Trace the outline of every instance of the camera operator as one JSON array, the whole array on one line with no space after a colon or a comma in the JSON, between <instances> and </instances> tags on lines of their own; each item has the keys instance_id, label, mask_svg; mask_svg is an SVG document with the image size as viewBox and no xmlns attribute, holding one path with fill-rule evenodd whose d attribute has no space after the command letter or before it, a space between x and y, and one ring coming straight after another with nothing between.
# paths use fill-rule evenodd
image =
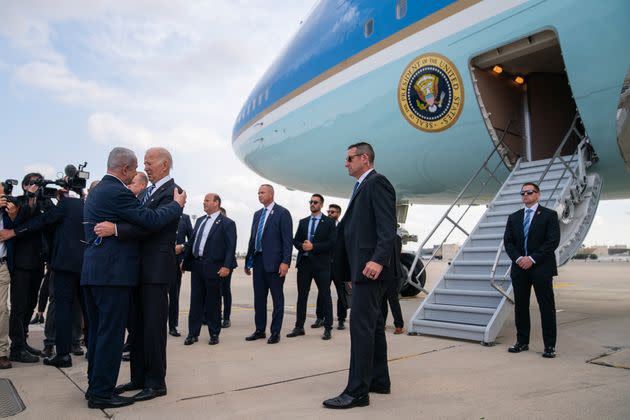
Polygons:
<instances>
[{"instance_id":1,"label":"camera operator","mask_svg":"<svg viewBox=\"0 0 630 420\"><path fill-rule=\"evenodd\" d=\"M82 189L77 188L73 191L79 194L79 198L68 196L67 190L60 190L61 194L57 206L50 208L42 214L23 223L16 223L14 229L10 230L0 231L0 239L15 236L17 240L54 226L55 230L50 266L52 270L52 278L55 303L55 318L57 355L44 358L44 364L59 367L68 367L72 366L71 354L73 341L73 319L75 299L79 299L79 283L83 259L84 243L83 212L84 201ZM68 182L67 177L64 181Z\"/></svg>"},{"instance_id":2,"label":"camera operator","mask_svg":"<svg viewBox=\"0 0 630 420\"><path fill-rule=\"evenodd\" d=\"M48 246L46 238L42 231L27 233L15 239L14 246L14 267L11 282L11 305L9 334L11 339L10 360L26 363L35 363L39 361L40 351L29 346L26 340L30 320L36 305L38 294L44 273L44 265ZM23 195L17 198L19 210L13 225L23 224L40 215L46 210L54 206L51 200L43 198L40 189L44 177L38 173L29 173L24 178L22 182Z\"/></svg>"},{"instance_id":3,"label":"camera operator","mask_svg":"<svg viewBox=\"0 0 630 420\"><path fill-rule=\"evenodd\" d=\"M7 369L13 367L8 358L9 354L9 321L8 298L9 289L11 281L11 273L13 269L13 240L0 240L0 369ZM0 229L11 228L13 221L17 214L17 207L13 204L8 202L5 196L5 182L0 183Z\"/></svg>"}]
</instances>

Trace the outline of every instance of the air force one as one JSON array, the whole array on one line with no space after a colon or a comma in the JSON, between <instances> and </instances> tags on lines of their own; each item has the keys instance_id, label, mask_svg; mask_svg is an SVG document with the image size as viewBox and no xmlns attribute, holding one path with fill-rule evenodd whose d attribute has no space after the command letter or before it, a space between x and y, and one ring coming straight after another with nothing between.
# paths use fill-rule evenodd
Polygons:
<instances>
[{"instance_id":1,"label":"air force one","mask_svg":"<svg viewBox=\"0 0 630 420\"><path fill-rule=\"evenodd\" d=\"M358 140L368 141L376 147L376 169L388 176L397 190L399 222L404 223L409 203L451 204L441 222L469 236L440 280L410 320L409 331L475 340L491 344L509 311L512 287L508 272L509 261L503 249L502 234L508 214L520 207L520 183L531 180L541 184L541 202L558 211L563 236L556 255L561 265L574 255L588 231L600 199L630 198L630 2L626 0L585 1L580 0L321 0L251 93L235 121L232 143L238 157L255 172L288 188L347 198L353 182L342 166L347 145ZM402 256L408 273L400 292L411 295L424 286L424 273L418 254ZM486 203L487 210L473 230L467 232L450 212L453 206L467 206Z\"/></svg>"}]
</instances>

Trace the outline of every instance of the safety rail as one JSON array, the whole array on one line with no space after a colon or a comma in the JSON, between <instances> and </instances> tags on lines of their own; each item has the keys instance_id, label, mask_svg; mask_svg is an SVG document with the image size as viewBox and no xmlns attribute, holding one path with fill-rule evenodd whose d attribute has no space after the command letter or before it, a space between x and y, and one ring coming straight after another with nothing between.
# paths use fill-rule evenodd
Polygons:
<instances>
[{"instance_id":1,"label":"safety rail","mask_svg":"<svg viewBox=\"0 0 630 420\"><path fill-rule=\"evenodd\" d=\"M451 205L447 209L438 222L420 245L410 268L406 281L420 290L427 293L420 283L420 279L430 263L434 260L439 250L441 249L455 229L458 229L468 237L469 233L459 224L468 211L475 203L484 190L490 179L494 179L500 186L503 183L497 178L495 174L502 164L507 167L504 157L501 153L501 147L506 147L510 149L508 145L503 143L513 121L509 119L508 123L499 140L472 178L467 182ZM423 248L429 240L442 225L444 221L448 221L453 225L442 241L435 249L432 254L417 275L413 275L415 269L421 256ZM450 217L451 210L457 205L469 188L477 179L484 169L490 175L481 183L481 187L474 197L470 201L466 208L457 220ZM496 153L499 157L499 162L491 171L487 165Z\"/></svg>"}]
</instances>

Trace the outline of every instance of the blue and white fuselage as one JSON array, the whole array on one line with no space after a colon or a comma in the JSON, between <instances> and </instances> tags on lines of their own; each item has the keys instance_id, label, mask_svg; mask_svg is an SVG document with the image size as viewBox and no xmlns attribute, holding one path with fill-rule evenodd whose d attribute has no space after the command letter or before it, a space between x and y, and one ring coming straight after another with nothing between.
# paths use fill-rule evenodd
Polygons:
<instances>
[{"instance_id":1,"label":"blue and white fuselage","mask_svg":"<svg viewBox=\"0 0 630 420\"><path fill-rule=\"evenodd\" d=\"M436 204L451 202L494 146L489 130L489 114L482 104L473 68L478 58L503 46L545 32L555 33L570 91L571 108L576 107L599 158L597 170L604 180L604 198L630 198L630 176L626 163L629 138L619 138L620 97L630 66L630 3L626 0L609 0L599 3L576 0L434 0L428 1L320 0L290 43L265 74L245 103L235 123L232 142L235 152L251 169L268 179L293 189L347 197L354 181L347 175L343 161L348 144L361 140L369 141L376 150L376 168L390 178L396 189L399 200ZM399 85L414 59L428 54L444 57L457 70L461 83L461 108L444 129L429 131L417 128L405 117L399 97ZM413 101L425 111L452 93L442 85L432 88L429 82L423 95L419 81L415 89L420 97ZM517 70L523 63L514 55L509 66ZM540 53L531 48L530 57L542 57ZM526 63L525 67L533 71L535 65Z\"/></svg>"}]
</instances>

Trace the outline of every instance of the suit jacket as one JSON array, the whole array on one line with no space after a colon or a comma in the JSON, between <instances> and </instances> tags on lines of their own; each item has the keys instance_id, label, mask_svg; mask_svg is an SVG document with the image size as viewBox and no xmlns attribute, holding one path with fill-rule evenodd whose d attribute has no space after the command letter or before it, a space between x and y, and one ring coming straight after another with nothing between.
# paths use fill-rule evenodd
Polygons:
<instances>
[{"instance_id":1,"label":"suit jacket","mask_svg":"<svg viewBox=\"0 0 630 420\"><path fill-rule=\"evenodd\" d=\"M6 248L7 252L6 256L7 260L7 267L10 273L12 272L14 265L14 238L4 241ZM0 217L2 217L3 223L3 229L13 229L13 223L8 215L4 209L0 209Z\"/></svg>"},{"instance_id":2,"label":"suit jacket","mask_svg":"<svg viewBox=\"0 0 630 420\"><path fill-rule=\"evenodd\" d=\"M106 221L117 223L127 222L149 230L158 230L170 224L177 223L183 209L174 201L157 209L144 208L130 190L116 177L106 174L101 181L91 193L85 203L84 211L85 235L88 244L85 250L81 281L81 285L100 286L136 286L138 282L140 264L139 241L133 240L124 241L115 236L103 238L102 242L99 246L94 243L96 236L93 230L95 223ZM171 252L174 254L173 244L174 238L169 244ZM175 275L172 264L167 270Z\"/></svg>"},{"instance_id":3,"label":"suit jacket","mask_svg":"<svg viewBox=\"0 0 630 420\"><path fill-rule=\"evenodd\" d=\"M182 262L184 258L185 252L185 248L187 247L193 233L193 229L189 215L185 214L182 214L179 221L176 236L176 240L175 245L184 245L184 251L175 256L178 264Z\"/></svg>"},{"instance_id":4,"label":"suit jacket","mask_svg":"<svg viewBox=\"0 0 630 420\"><path fill-rule=\"evenodd\" d=\"M289 211L276 203L271 212L267 213L267 218L263 232L262 241L262 250L263 264L265 272L277 272L281 263L290 265L292 256L292 219ZM254 215L251 230L246 260L252 267L255 250L255 242L258 225L263 209L259 209Z\"/></svg>"},{"instance_id":5,"label":"suit jacket","mask_svg":"<svg viewBox=\"0 0 630 420\"><path fill-rule=\"evenodd\" d=\"M52 235L50 230L43 231L39 230L25 234L18 238L15 238L14 247L14 267L27 270L39 269L47 259L49 251L49 246ZM39 216L47 210L55 206L49 199L43 202L37 201L36 205L32 208L25 204L26 199L25 196L20 196L23 200L13 225L15 226L19 225Z\"/></svg>"},{"instance_id":6,"label":"suit jacket","mask_svg":"<svg viewBox=\"0 0 630 420\"><path fill-rule=\"evenodd\" d=\"M336 239L336 229L334 221L325 215L322 215L313 235L312 241L313 245L313 249L308 251L308 255L314 267L318 269L330 269L330 261L332 252ZM298 228L292 243L298 251L296 266L299 268L305 252L302 247L303 242L307 239L311 216L299 220Z\"/></svg>"},{"instance_id":7,"label":"suit jacket","mask_svg":"<svg viewBox=\"0 0 630 420\"><path fill-rule=\"evenodd\" d=\"M541 278L557 276L557 265L555 251L560 241L560 231L557 212L539 205L530 223L528 238L528 255L535 259L535 264L528 270L531 274ZM506 252L512 261L511 271L512 279L526 272L515 263L518 258L525 255L523 223L524 215L524 208L509 215L504 236L504 244Z\"/></svg>"},{"instance_id":8,"label":"suit jacket","mask_svg":"<svg viewBox=\"0 0 630 420\"><path fill-rule=\"evenodd\" d=\"M395 190L386 177L373 170L366 177L360 185L349 205L343 218L337 227L337 241L334 261L334 278L360 283L374 281L363 276L362 272L367 262L372 261L382 265L383 270L377 281L390 281L397 276L400 270L399 256L396 250L396 201Z\"/></svg>"},{"instance_id":9,"label":"suit jacket","mask_svg":"<svg viewBox=\"0 0 630 420\"><path fill-rule=\"evenodd\" d=\"M118 236L120 240L129 240L140 239L141 275L141 284L169 284L175 281L176 272L172 269L176 264L176 259L174 247L179 221L179 216L176 220L172 220L160 229L149 231L141 226L128 223L117 224ZM144 205L146 208L155 210L173 203L173 191L176 186L181 191L180 187L175 184L175 180L171 179L155 190L148 200ZM139 196L140 202L147 193L146 188Z\"/></svg>"},{"instance_id":10,"label":"suit jacket","mask_svg":"<svg viewBox=\"0 0 630 420\"><path fill-rule=\"evenodd\" d=\"M17 238L39 232L48 227L54 227L55 231L50 260L50 267L54 270L58 270L81 273L85 245L84 241L85 235L83 222L84 199L69 197L61 200L58 204L42 214L14 228Z\"/></svg>"},{"instance_id":11,"label":"suit jacket","mask_svg":"<svg viewBox=\"0 0 630 420\"><path fill-rule=\"evenodd\" d=\"M237 234L235 222L231 219L221 214L219 214L211 227L206 240L201 258L203 265L204 274L210 278L219 278L217 273L221 267L232 269L236 266L235 254L236 248ZM188 247L186 248L184 260L184 269L190 271L192 267L192 261L194 260L193 247L198 235L202 235L199 231L201 224L209 217L206 215L197 219L193 233Z\"/></svg>"}]
</instances>

